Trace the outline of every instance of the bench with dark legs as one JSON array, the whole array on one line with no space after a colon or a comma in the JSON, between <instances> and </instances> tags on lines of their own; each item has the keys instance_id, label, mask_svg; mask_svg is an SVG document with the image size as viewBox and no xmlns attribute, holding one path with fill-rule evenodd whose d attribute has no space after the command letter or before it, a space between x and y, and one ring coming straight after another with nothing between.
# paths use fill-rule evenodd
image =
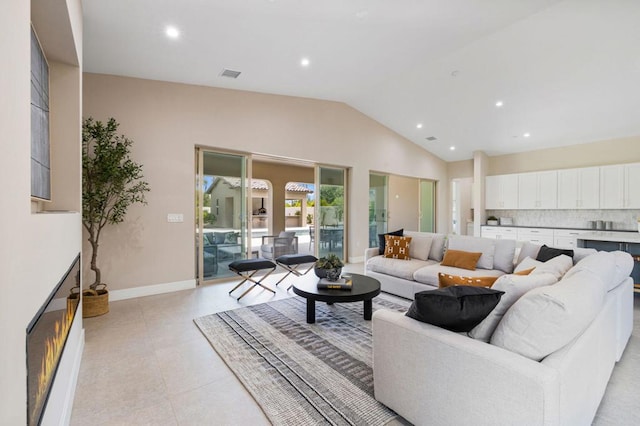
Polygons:
<instances>
[{"instance_id":1,"label":"bench with dark legs","mask_svg":"<svg viewBox=\"0 0 640 426\"><path fill-rule=\"evenodd\" d=\"M269 260L263 259L244 259L240 260L237 260L229 264L229 269L244 279L228 293L230 294L247 281L254 283L236 299L239 300L255 287L258 286L275 294L275 291L262 284L262 281L272 273L276 268L276 264ZM257 280L252 277L260 270L270 270Z\"/></svg>"},{"instance_id":2,"label":"bench with dark legs","mask_svg":"<svg viewBox=\"0 0 640 426\"><path fill-rule=\"evenodd\" d=\"M318 259L314 256L310 255L296 254L281 255L276 259L276 263L288 271L286 275L277 282L276 286L291 274L299 277L308 273L314 267L315 263ZM304 271L298 270L299 266L309 264L311 265ZM287 289L287 292L293 285L292 283Z\"/></svg>"}]
</instances>

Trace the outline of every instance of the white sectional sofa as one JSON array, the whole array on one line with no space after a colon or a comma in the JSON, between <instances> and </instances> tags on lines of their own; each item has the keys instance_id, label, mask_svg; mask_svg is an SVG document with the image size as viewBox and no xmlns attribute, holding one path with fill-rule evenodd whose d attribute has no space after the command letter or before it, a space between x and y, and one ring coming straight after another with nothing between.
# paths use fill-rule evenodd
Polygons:
<instances>
[{"instance_id":1,"label":"white sectional sofa","mask_svg":"<svg viewBox=\"0 0 640 426\"><path fill-rule=\"evenodd\" d=\"M633 280L629 277L633 264L632 256L622 252L579 252L583 257L565 273L549 278L549 272L517 279L542 282L546 279L554 284L539 286L513 297L488 339L483 340L469 337L484 321L469 333L458 333L412 319L399 312L384 310L376 311L373 316L374 397L416 425L588 425L592 422L615 364L621 357L633 328ZM367 274L385 279L387 288L396 293L408 294L407 289L433 289L433 285L396 277L386 280L385 274L367 269ZM531 263L527 256L535 257L536 245L526 244L517 260ZM505 282L513 279L508 276L500 279ZM509 300L505 292L501 300Z\"/></svg>"},{"instance_id":2,"label":"white sectional sofa","mask_svg":"<svg viewBox=\"0 0 640 426\"><path fill-rule=\"evenodd\" d=\"M365 274L379 280L383 291L406 298L411 299L416 292L438 288L438 273L469 276L499 276L513 271L516 246L515 240L481 238L421 232L412 232L406 231L403 235L412 237L410 249L411 260L390 259L380 255L378 247L365 250ZM441 265L445 249L445 245L449 248L458 250L483 253L476 270L472 271Z\"/></svg>"}]
</instances>

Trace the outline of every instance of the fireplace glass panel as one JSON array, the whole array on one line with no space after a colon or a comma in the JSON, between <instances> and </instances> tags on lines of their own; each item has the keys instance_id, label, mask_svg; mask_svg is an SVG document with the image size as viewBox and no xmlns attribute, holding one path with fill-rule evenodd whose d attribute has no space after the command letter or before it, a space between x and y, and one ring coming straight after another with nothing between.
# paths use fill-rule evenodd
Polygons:
<instances>
[{"instance_id":1,"label":"fireplace glass panel","mask_svg":"<svg viewBox=\"0 0 640 426\"><path fill-rule=\"evenodd\" d=\"M80 276L80 256L78 255L66 273L34 317L27 329L26 344L27 370L27 413L28 425L39 425L65 344L79 304Z\"/></svg>"}]
</instances>

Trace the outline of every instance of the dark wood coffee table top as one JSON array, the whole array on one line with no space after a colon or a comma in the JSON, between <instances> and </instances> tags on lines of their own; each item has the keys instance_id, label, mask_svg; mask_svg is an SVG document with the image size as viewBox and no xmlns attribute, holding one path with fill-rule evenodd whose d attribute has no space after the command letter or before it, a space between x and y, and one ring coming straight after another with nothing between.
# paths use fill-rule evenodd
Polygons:
<instances>
[{"instance_id":1,"label":"dark wood coffee table top","mask_svg":"<svg viewBox=\"0 0 640 426\"><path fill-rule=\"evenodd\" d=\"M380 284L378 280L367 276L351 273L352 284L352 290L324 289L318 289L317 286L319 279L314 275L300 277L293 285L293 292L307 300L307 323L315 323L315 302L320 301L328 304L364 301L364 320L371 320L372 312L372 299L380 293Z\"/></svg>"},{"instance_id":2,"label":"dark wood coffee table top","mask_svg":"<svg viewBox=\"0 0 640 426\"><path fill-rule=\"evenodd\" d=\"M352 283L352 290L324 289L318 289L317 286L319 279L313 275L313 279L301 279L296 281L293 285L293 289L294 293L305 298L319 301L336 303L347 302L355 302L373 298L380 293L380 282L374 278L358 274L353 273L344 275L351 275Z\"/></svg>"}]
</instances>

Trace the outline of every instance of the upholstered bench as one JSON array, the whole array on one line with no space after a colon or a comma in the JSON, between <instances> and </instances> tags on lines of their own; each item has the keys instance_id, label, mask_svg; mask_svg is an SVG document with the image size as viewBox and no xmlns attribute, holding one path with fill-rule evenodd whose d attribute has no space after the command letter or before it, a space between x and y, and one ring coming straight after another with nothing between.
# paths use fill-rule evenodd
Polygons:
<instances>
[{"instance_id":1,"label":"upholstered bench","mask_svg":"<svg viewBox=\"0 0 640 426\"><path fill-rule=\"evenodd\" d=\"M280 266L287 270L287 274L276 283L276 286L289 276L291 274L299 277L306 274L314 267L315 263L318 259L314 256L310 255L296 254L289 254L277 257L276 262ZM304 271L297 270L299 267L305 264L312 264ZM293 286L290 285L287 290L288 290Z\"/></svg>"},{"instance_id":2,"label":"upholstered bench","mask_svg":"<svg viewBox=\"0 0 640 426\"><path fill-rule=\"evenodd\" d=\"M263 259L240 259L242 260L237 260L229 264L229 269L244 279L228 293L230 294L240 287L245 281L250 281L254 284L251 286L236 299L239 300L243 297L250 291L257 286L259 286L275 294L275 291L265 286L262 281L276 269L276 264L269 260ZM263 270L270 270L258 280L254 279L253 277L257 272Z\"/></svg>"}]
</instances>

